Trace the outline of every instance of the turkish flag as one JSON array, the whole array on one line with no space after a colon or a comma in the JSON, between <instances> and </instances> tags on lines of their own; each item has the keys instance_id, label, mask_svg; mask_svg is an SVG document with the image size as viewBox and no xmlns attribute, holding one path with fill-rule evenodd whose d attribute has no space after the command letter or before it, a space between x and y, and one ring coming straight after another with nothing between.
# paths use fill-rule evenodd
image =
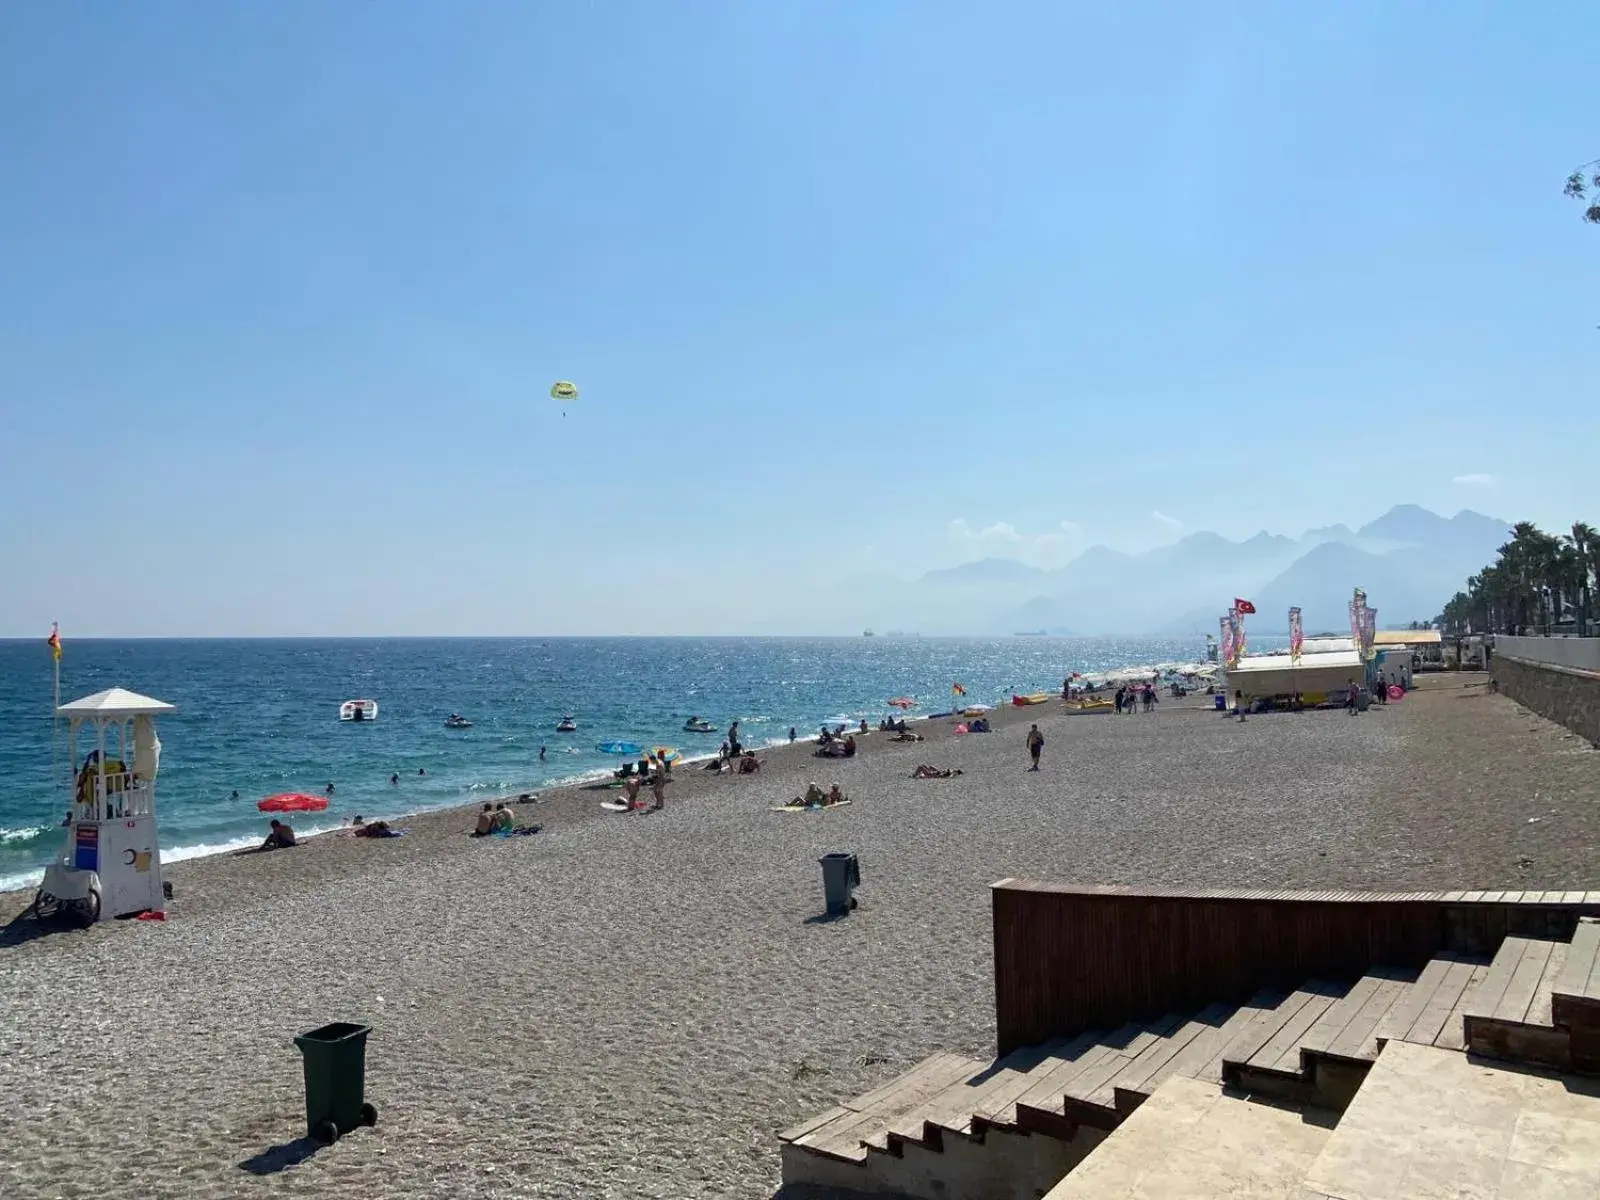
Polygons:
<instances>
[{"instance_id":1,"label":"turkish flag","mask_svg":"<svg viewBox=\"0 0 1600 1200\"><path fill-rule=\"evenodd\" d=\"M1257 610L1253 604L1249 600L1235 598L1234 606L1240 614L1249 615L1255 614Z\"/></svg>"}]
</instances>

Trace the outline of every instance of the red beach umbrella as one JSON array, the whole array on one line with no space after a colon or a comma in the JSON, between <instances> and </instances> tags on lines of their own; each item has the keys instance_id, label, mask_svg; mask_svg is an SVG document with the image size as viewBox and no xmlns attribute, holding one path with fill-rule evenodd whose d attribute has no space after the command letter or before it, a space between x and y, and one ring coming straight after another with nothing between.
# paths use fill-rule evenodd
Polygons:
<instances>
[{"instance_id":1,"label":"red beach umbrella","mask_svg":"<svg viewBox=\"0 0 1600 1200\"><path fill-rule=\"evenodd\" d=\"M258 802L258 810L264 812L302 812L327 810L328 800L324 797L301 793L284 793L269 797Z\"/></svg>"}]
</instances>

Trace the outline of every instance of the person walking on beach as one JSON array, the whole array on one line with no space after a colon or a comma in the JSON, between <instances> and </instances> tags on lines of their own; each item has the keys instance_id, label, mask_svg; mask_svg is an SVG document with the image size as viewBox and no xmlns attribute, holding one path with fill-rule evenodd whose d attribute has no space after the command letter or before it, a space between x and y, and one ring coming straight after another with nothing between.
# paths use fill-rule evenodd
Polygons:
<instances>
[{"instance_id":1,"label":"person walking on beach","mask_svg":"<svg viewBox=\"0 0 1600 1200\"><path fill-rule=\"evenodd\" d=\"M1350 716L1358 715L1359 711L1358 705L1359 693L1359 687L1352 678L1348 683L1346 708Z\"/></svg>"},{"instance_id":2,"label":"person walking on beach","mask_svg":"<svg viewBox=\"0 0 1600 1200\"><path fill-rule=\"evenodd\" d=\"M1033 723L1027 736L1026 743L1031 759L1030 771L1039 771L1040 759L1044 742L1044 738L1037 725Z\"/></svg>"},{"instance_id":3,"label":"person walking on beach","mask_svg":"<svg viewBox=\"0 0 1600 1200\"><path fill-rule=\"evenodd\" d=\"M792 745L797 739L797 731L795 727L791 726L789 732L789 741Z\"/></svg>"}]
</instances>

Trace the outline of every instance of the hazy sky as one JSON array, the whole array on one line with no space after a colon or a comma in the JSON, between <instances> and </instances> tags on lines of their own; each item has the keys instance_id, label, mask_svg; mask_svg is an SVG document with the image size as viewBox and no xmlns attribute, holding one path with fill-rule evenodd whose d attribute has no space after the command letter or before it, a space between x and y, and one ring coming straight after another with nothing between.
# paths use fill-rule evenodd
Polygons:
<instances>
[{"instance_id":1,"label":"hazy sky","mask_svg":"<svg viewBox=\"0 0 1600 1200\"><path fill-rule=\"evenodd\" d=\"M1561 525L1600 517L1593 473L1600 235L1559 192L1567 170L1600 153L1587 92L1600 20L1593 3L1078 4L849 0L591 3L149 3L6 4L0 18L0 634L131 634L680 632L849 629L852 614L817 610L816 581L865 571L910 573L998 551L1055 565L1095 541L1137 550L1200 528L1235 536L1370 519L1399 500ZM584 395L565 412L546 395L553 379L576 380Z\"/></svg>"}]
</instances>

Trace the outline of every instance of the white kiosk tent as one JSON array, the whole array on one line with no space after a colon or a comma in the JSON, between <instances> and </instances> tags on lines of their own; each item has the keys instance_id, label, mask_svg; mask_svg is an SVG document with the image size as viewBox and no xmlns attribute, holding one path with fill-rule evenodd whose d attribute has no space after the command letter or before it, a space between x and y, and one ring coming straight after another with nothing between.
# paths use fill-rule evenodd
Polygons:
<instances>
[{"instance_id":1,"label":"white kiosk tent","mask_svg":"<svg viewBox=\"0 0 1600 1200\"><path fill-rule=\"evenodd\" d=\"M1226 685L1229 691L1242 691L1247 700L1258 698L1299 694L1306 704L1322 704L1337 698L1353 681L1360 685L1366 680L1366 665L1356 650L1333 650L1321 653L1305 653L1297 661L1286 653L1246 657L1226 670Z\"/></svg>"},{"instance_id":2,"label":"white kiosk tent","mask_svg":"<svg viewBox=\"0 0 1600 1200\"><path fill-rule=\"evenodd\" d=\"M47 869L35 903L38 917L68 915L87 923L145 911L165 911L155 807L155 787L161 748L153 717L176 711L172 705L120 688L112 688L57 707L57 714L69 720L68 747L77 772L62 851ZM80 741L89 747L81 763L78 757Z\"/></svg>"}]
</instances>

